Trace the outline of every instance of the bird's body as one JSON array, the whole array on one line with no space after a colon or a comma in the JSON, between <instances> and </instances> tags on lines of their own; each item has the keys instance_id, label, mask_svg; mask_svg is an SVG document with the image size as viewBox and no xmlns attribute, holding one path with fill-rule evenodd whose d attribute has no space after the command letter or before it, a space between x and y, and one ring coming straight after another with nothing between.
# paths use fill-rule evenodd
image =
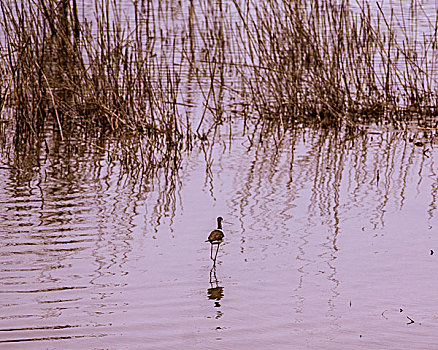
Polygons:
<instances>
[{"instance_id":1,"label":"bird's body","mask_svg":"<svg viewBox=\"0 0 438 350\"><path fill-rule=\"evenodd\" d=\"M219 244L223 242L224 234L222 229L216 229L212 231L211 232L206 242L210 242L212 244Z\"/></svg>"},{"instance_id":2,"label":"bird's body","mask_svg":"<svg viewBox=\"0 0 438 350\"><path fill-rule=\"evenodd\" d=\"M217 221L217 229L214 230L210 233L206 242L209 242L211 245L211 259L215 261L216 259L219 248L219 246L223 241L224 237L224 233L222 229L222 224L223 218L218 216ZM217 245L217 247L216 254L214 258L212 257L213 249L213 245Z\"/></svg>"}]
</instances>

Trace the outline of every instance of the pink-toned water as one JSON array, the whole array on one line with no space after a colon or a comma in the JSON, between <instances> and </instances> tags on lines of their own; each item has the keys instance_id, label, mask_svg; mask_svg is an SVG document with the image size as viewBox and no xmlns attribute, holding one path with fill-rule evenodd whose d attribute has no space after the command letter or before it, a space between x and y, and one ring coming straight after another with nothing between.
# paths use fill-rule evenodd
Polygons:
<instances>
[{"instance_id":1,"label":"pink-toned water","mask_svg":"<svg viewBox=\"0 0 438 350\"><path fill-rule=\"evenodd\" d=\"M181 347L199 349L294 349L435 349L438 338L438 235L437 206L438 186L436 138L424 139L423 134L378 130L351 138L330 133L309 132L285 136L277 153L271 145L250 148L246 138L233 136L230 144L224 126L223 141L213 145L211 173L207 172L203 152L198 149L186 157L174 192L162 192L164 177L156 178L140 190L139 180L123 176L117 163L109 163L105 155L83 154L68 159L61 154L49 156L32 175L19 174L12 169L0 168L0 348L15 349L172 349ZM216 270L211 271L210 246L204 242L219 215L225 218L225 242L220 248ZM415 146L408 138L421 139L425 146Z\"/></svg>"}]
</instances>

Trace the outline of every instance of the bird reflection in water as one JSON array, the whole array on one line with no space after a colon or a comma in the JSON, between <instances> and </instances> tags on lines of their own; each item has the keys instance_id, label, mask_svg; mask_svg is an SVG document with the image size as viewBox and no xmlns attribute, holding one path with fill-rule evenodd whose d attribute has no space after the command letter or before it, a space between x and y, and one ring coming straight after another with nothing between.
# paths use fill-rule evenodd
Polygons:
<instances>
[{"instance_id":1,"label":"bird reflection in water","mask_svg":"<svg viewBox=\"0 0 438 350\"><path fill-rule=\"evenodd\" d=\"M208 299L213 300L214 300L214 307L218 307L217 308L221 307L220 301L224 296L224 288L221 286L219 286L219 282L216 275L216 265L214 264L210 271L210 288L207 289L207 293ZM217 312L216 319L220 318L222 315L222 313L219 309Z\"/></svg>"}]
</instances>

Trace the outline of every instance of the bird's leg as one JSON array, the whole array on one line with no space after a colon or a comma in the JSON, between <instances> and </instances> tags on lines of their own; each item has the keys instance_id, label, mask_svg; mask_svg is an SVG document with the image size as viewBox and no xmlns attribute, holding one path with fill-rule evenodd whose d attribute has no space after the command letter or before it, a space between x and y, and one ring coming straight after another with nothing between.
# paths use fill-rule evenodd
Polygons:
<instances>
[{"instance_id":1,"label":"bird's leg","mask_svg":"<svg viewBox=\"0 0 438 350\"><path fill-rule=\"evenodd\" d=\"M216 261L216 258L219 250L220 242L217 247L216 253L215 256L214 261Z\"/></svg>"},{"instance_id":2,"label":"bird's leg","mask_svg":"<svg viewBox=\"0 0 438 350\"><path fill-rule=\"evenodd\" d=\"M212 257L213 251L213 244L211 244L211 254L210 257L212 261L213 259L213 255Z\"/></svg>"}]
</instances>

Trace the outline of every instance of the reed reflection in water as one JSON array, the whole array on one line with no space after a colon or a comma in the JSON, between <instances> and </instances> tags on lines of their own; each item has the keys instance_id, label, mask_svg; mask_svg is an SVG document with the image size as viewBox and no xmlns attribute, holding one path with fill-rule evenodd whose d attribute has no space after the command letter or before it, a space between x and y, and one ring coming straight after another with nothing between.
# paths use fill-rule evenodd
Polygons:
<instances>
[{"instance_id":1,"label":"reed reflection in water","mask_svg":"<svg viewBox=\"0 0 438 350\"><path fill-rule=\"evenodd\" d=\"M155 178L127 177L119 163L108 158L105 153L91 154L80 152L42 154L39 165L26 172L4 167L0 168L0 305L0 341L8 348L14 344L26 348L172 348L183 345L193 348L235 347L276 348L350 348L405 347L426 348L434 343L437 326L434 305L438 267L436 262L438 238L435 234L438 191L436 137L433 130L385 131L377 128L355 134L306 130L285 135L275 148L268 139L257 145L240 136L232 136L232 143L219 141L194 150L183 162L177 178L165 178L175 173L157 172ZM227 217L226 238L214 265L205 239L217 215ZM218 140L230 140L225 131Z\"/></svg>"}]
</instances>

